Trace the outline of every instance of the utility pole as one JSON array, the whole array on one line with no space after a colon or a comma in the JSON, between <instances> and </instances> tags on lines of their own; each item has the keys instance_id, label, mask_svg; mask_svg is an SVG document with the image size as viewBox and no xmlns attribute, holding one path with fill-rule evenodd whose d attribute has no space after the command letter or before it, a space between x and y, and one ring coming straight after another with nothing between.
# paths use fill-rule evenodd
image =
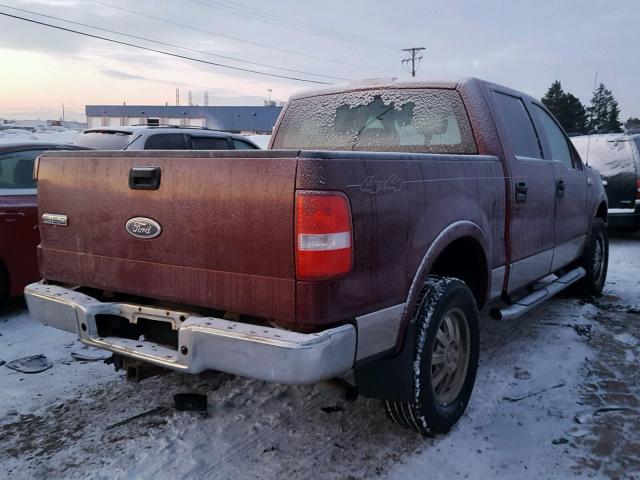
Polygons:
<instances>
[{"instance_id":1,"label":"utility pole","mask_svg":"<svg viewBox=\"0 0 640 480\"><path fill-rule=\"evenodd\" d=\"M64 123L65 119L65 107L63 102L62 104L62 120Z\"/></svg>"},{"instance_id":2,"label":"utility pole","mask_svg":"<svg viewBox=\"0 0 640 480\"><path fill-rule=\"evenodd\" d=\"M204 104L205 106L209 106L209 96L208 91L205 91L204 96Z\"/></svg>"},{"instance_id":3,"label":"utility pole","mask_svg":"<svg viewBox=\"0 0 640 480\"><path fill-rule=\"evenodd\" d=\"M423 58L423 56L418 54L420 51L425 50L425 47L415 47L411 48L402 49L402 51L407 52L408 57L402 60L402 64L404 68L411 72L411 76L415 78L416 69L420 67L420 62ZM410 64L410 69L408 68Z\"/></svg>"},{"instance_id":4,"label":"utility pole","mask_svg":"<svg viewBox=\"0 0 640 480\"><path fill-rule=\"evenodd\" d=\"M176 88L176 106L180 106L180 93L179 88Z\"/></svg>"},{"instance_id":5,"label":"utility pole","mask_svg":"<svg viewBox=\"0 0 640 480\"><path fill-rule=\"evenodd\" d=\"M190 90L188 93L188 104L189 106L193 106L192 92Z\"/></svg>"}]
</instances>

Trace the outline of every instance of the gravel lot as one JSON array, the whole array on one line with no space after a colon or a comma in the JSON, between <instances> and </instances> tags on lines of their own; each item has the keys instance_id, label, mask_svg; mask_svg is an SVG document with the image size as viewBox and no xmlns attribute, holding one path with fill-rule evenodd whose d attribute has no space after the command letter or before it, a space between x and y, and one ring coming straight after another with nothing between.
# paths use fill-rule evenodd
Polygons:
<instances>
[{"instance_id":1,"label":"gravel lot","mask_svg":"<svg viewBox=\"0 0 640 480\"><path fill-rule=\"evenodd\" d=\"M476 385L467 413L449 435L427 439L389 423L377 401L360 398L350 402L335 384L325 383L310 387L288 387L211 372L198 376L171 374L133 384L101 362L73 361L71 352L87 353L72 335L42 326L31 318L19 302L0 317L0 359L7 362L26 355L45 354L54 367L38 374L24 374L0 366L0 472L9 479L64 478L233 478L337 478L341 479L388 478L640 478L640 235L617 234L611 241L611 256L605 296L590 303L562 295L525 316L510 322L497 322L486 317L482 323L481 363ZM175 412L172 397L180 392L199 392L208 394L208 412ZM116 426L121 421L152 410L147 414Z\"/></svg>"}]
</instances>

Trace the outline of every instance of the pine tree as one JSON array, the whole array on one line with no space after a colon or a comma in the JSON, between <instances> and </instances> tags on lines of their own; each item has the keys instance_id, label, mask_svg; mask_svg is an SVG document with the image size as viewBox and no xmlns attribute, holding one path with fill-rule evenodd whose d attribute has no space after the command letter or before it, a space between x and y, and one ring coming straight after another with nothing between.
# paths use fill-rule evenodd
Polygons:
<instances>
[{"instance_id":1,"label":"pine tree","mask_svg":"<svg viewBox=\"0 0 640 480\"><path fill-rule=\"evenodd\" d=\"M565 93L562 87L561 82L556 80L552 83L544 97L541 100L547 107L556 118L559 118L561 110L561 106L565 95Z\"/></svg>"},{"instance_id":2,"label":"pine tree","mask_svg":"<svg viewBox=\"0 0 640 480\"><path fill-rule=\"evenodd\" d=\"M563 111L562 116L559 120L567 132L574 133L587 133L587 116L585 107L577 97L568 92L563 100Z\"/></svg>"},{"instance_id":3,"label":"pine tree","mask_svg":"<svg viewBox=\"0 0 640 480\"><path fill-rule=\"evenodd\" d=\"M591 102L591 106L587 108L588 122L588 127L591 133L610 133L621 132L621 123L619 120L620 111L616 100L611 91L607 89L603 83L600 83L593 95Z\"/></svg>"},{"instance_id":4,"label":"pine tree","mask_svg":"<svg viewBox=\"0 0 640 480\"><path fill-rule=\"evenodd\" d=\"M606 124L606 129L610 132L622 132L622 124L619 119L620 113L617 101L614 99L611 103L609 113Z\"/></svg>"},{"instance_id":5,"label":"pine tree","mask_svg":"<svg viewBox=\"0 0 640 480\"><path fill-rule=\"evenodd\" d=\"M560 81L554 81L543 98L542 101L556 118L566 131L572 133L585 133L587 120L586 115L586 111L579 99L570 93L564 91Z\"/></svg>"},{"instance_id":6,"label":"pine tree","mask_svg":"<svg viewBox=\"0 0 640 480\"><path fill-rule=\"evenodd\" d=\"M627 130L638 129L640 129L640 118L636 117L629 117L624 124L624 128Z\"/></svg>"}]
</instances>

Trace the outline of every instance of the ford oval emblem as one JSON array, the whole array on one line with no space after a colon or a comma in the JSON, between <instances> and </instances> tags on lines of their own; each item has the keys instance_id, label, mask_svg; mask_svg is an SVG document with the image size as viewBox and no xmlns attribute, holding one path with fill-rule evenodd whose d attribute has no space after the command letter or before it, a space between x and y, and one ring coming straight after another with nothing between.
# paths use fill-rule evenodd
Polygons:
<instances>
[{"instance_id":1,"label":"ford oval emblem","mask_svg":"<svg viewBox=\"0 0 640 480\"><path fill-rule=\"evenodd\" d=\"M160 235L162 230L160 224L151 218L143 217L133 217L126 222L125 228L128 233L134 237L144 239L149 239L154 238Z\"/></svg>"}]
</instances>

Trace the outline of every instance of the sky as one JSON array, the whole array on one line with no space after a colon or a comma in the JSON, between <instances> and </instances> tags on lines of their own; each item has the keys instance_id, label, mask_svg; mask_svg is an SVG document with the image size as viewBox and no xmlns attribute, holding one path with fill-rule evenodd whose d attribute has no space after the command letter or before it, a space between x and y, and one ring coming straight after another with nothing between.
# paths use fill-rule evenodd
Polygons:
<instances>
[{"instance_id":1,"label":"sky","mask_svg":"<svg viewBox=\"0 0 640 480\"><path fill-rule=\"evenodd\" d=\"M237 0L0 0L0 13L15 15L125 42L234 67L307 80L303 81L261 75L178 58L45 27L0 15L0 118L60 119L64 102L66 119L84 120L85 104L176 104L176 89L180 89L182 105L187 104L189 91L197 104L203 104L206 91L211 105L260 105L270 93L274 100L284 101L295 92L319 86L311 82L343 83L354 79L409 76L402 66L403 47L425 47L417 77L451 80L472 76L487 79L540 98L554 80L560 80L564 88L589 104L596 77L610 89L620 103L622 121L631 116L640 117L640 64L637 60L637 48L640 43L640 15L636 0L482 0L406 0L393 2L377 0L273 1Z\"/></svg>"}]
</instances>

